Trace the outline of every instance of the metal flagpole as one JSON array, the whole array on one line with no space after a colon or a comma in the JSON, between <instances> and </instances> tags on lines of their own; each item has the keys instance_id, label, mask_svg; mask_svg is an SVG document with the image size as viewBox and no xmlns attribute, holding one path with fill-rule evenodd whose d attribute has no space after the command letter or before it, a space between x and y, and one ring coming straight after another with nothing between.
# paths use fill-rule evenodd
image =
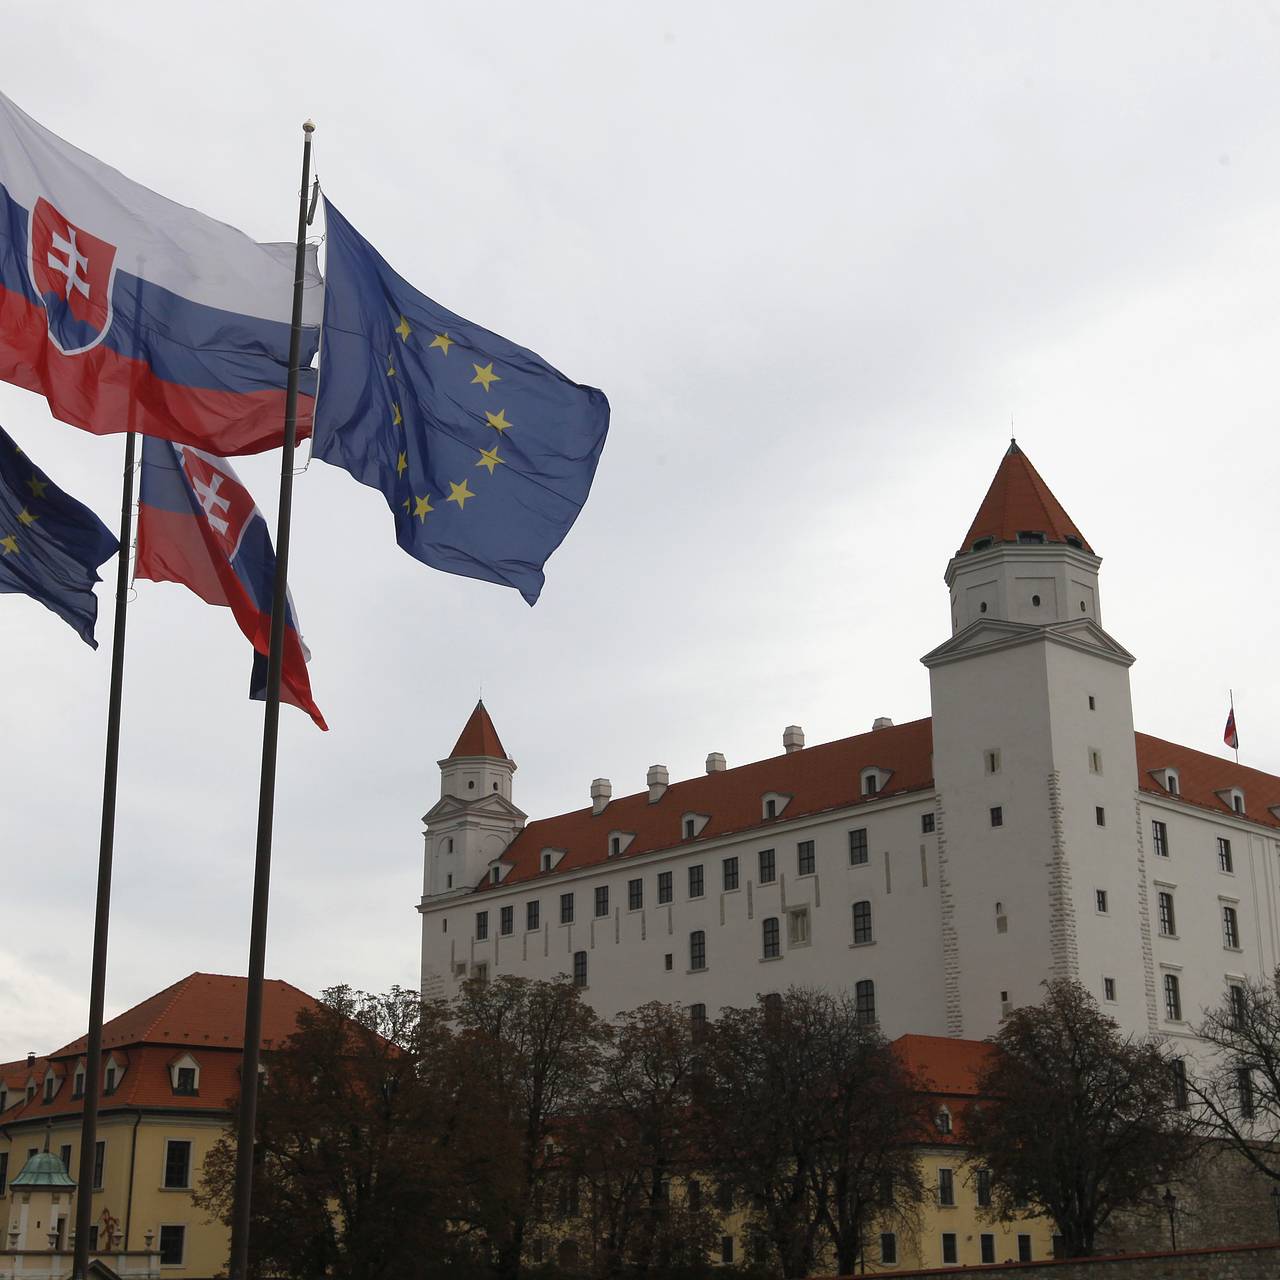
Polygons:
<instances>
[{"instance_id":1,"label":"metal flagpole","mask_svg":"<svg viewBox=\"0 0 1280 1280\"><path fill-rule=\"evenodd\" d=\"M287 605L287 584L300 355L312 136L315 126L309 119L303 126L304 139L295 266L295 272L276 549L276 567L272 605L249 958L242 1060L230 1265L231 1280L248 1280L248 1263L266 943L280 697Z\"/></svg>"},{"instance_id":2,"label":"metal flagpole","mask_svg":"<svg viewBox=\"0 0 1280 1280\"><path fill-rule=\"evenodd\" d=\"M136 434L132 430L126 433L114 628L103 794L84 1091L76 1208L72 1277L76 1280L85 1280L88 1273L93 1184L96 1150L97 1115L101 1088L102 1033L114 837L129 580L129 564L133 516L133 486Z\"/></svg>"}]
</instances>

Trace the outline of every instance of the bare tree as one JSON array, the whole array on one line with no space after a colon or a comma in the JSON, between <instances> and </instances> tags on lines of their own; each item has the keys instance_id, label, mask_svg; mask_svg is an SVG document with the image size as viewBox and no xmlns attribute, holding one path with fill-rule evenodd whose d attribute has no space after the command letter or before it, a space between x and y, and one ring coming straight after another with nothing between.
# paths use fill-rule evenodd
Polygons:
<instances>
[{"instance_id":1,"label":"bare tree","mask_svg":"<svg viewBox=\"0 0 1280 1280\"><path fill-rule=\"evenodd\" d=\"M1198 1111L1198 1121L1206 1135L1225 1140L1259 1172L1280 1183L1280 968L1270 978L1233 981L1218 1006L1206 1011L1198 1032L1216 1051L1204 1072L1186 1073L1185 1065L1174 1067Z\"/></svg>"},{"instance_id":2,"label":"bare tree","mask_svg":"<svg viewBox=\"0 0 1280 1280\"><path fill-rule=\"evenodd\" d=\"M1004 1219L1020 1216L1029 1207L1053 1219L1069 1256L1092 1255L1098 1231L1117 1210L1143 1205L1154 1182L1174 1179L1193 1154L1196 1143L1184 1116L1174 1108L1168 1064L1157 1042L1123 1035L1115 1022L1101 1013L1091 995L1078 982L1047 982L1044 1003L1012 1011L993 1040L996 1049L976 1084L984 1101L970 1110L966 1126L972 1162L992 1170L994 1212Z\"/></svg>"}]
</instances>

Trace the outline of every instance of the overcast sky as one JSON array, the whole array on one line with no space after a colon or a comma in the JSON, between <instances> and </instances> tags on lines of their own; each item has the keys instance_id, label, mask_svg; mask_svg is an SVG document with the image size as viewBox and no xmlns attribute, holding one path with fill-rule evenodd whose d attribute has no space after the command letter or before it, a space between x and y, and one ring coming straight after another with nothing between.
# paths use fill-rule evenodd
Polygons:
<instances>
[{"instance_id":1,"label":"overcast sky","mask_svg":"<svg viewBox=\"0 0 1280 1280\"><path fill-rule=\"evenodd\" d=\"M611 398L613 422L592 495L531 611L513 590L434 572L399 551L382 496L319 462L297 480L291 585L313 655L312 686L332 732L284 707L267 973L314 991L344 981L370 989L417 982L423 814L438 797L438 768L480 692L518 765L514 800L533 817L586 805L593 776L633 792L656 761L687 778L717 749L732 765L778 753L785 724L801 723L813 744L930 712L921 656L949 635L945 571L1006 448L1010 429L1101 556L1103 625L1130 651L1138 728L1219 753L1229 687L1235 687L1243 762L1280 773L1276 479L1280 289L1280 4L566 3L412 4L26 5L8 12L5 93L47 126L146 185L267 240L292 236L302 119L315 117L318 174L330 197L403 275L446 306L527 346ZM174 585L139 582L130 615L107 1015L194 971L245 972L263 707L246 699L251 651L229 616ZM97 653L37 603L0 597L0 1059L54 1048L84 1032L110 653L110 593L103 585ZM123 437L98 439L53 421L37 396L0 385L0 420L44 470L116 526ZM274 523L279 454L237 465Z\"/></svg>"}]
</instances>

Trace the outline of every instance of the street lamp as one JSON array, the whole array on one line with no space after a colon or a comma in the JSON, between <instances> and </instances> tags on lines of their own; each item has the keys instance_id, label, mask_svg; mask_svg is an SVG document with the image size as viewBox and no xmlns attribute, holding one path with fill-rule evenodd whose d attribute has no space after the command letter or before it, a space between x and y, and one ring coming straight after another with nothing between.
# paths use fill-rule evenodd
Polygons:
<instances>
[{"instance_id":1,"label":"street lamp","mask_svg":"<svg viewBox=\"0 0 1280 1280\"><path fill-rule=\"evenodd\" d=\"M1168 1214L1170 1231L1171 1249L1176 1250L1177 1246L1176 1239L1176 1212L1177 1198L1169 1187L1161 1198L1161 1200Z\"/></svg>"},{"instance_id":2,"label":"street lamp","mask_svg":"<svg viewBox=\"0 0 1280 1280\"><path fill-rule=\"evenodd\" d=\"M1280 1236L1280 1187L1273 1186L1270 1193L1276 1215L1278 1236Z\"/></svg>"}]
</instances>

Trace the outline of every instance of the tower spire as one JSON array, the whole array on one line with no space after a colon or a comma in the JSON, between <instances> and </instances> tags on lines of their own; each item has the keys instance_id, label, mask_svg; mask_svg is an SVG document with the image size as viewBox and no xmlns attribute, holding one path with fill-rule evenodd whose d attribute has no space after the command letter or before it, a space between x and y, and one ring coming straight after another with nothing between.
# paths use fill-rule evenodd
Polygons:
<instances>
[{"instance_id":1,"label":"tower spire","mask_svg":"<svg viewBox=\"0 0 1280 1280\"><path fill-rule=\"evenodd\" d=\"M1012 435L1008 448L958 553L963 554L1003 543L1061 543L1092 553L1091 547L1018 444Z\"/></svg>"}]
</instances>

